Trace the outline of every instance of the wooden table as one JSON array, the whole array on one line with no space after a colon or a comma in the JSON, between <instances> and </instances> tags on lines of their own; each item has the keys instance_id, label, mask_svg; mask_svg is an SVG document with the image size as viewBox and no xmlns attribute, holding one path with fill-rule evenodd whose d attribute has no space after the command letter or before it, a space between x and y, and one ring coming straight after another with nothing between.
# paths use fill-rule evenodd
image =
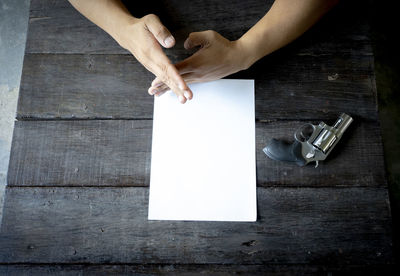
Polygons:
<instances>
[{"instance_id":1,"label":"wooden table","mask_svg":"<svg viewBox=\"0 0 400 276\"><path fill-rule=\"evenodd\" d=\"M374 67L367 14L369 5L357 3L342 3L316 26L293 44L263 59L246 71L229 77L256 79L256 128L258 219L256 223L147 221L153 101L146 91L152 77L135 59L108 36L73 9L67 1L32 0L28 35L6 195L0 242L0 274L17 274L27 271L35 275L52 275L57 272L98 274L125 273L181 273L230 274L234 272L254 274L290 272L303 274L339 270L371 271L385 269L392 261L391 221L377 107ZM216 30L229 39L236 39L265 14L273 2L257 0L241 1L193 0L185 4L177 0L160 1L146 0L147 8L133 11L138 17L150 12L156 13L177 37L177 46L166 53L175 62L188 56L181 45L189 32L210 29ZM305 122L317 123L322 120L331 125L342 111L351 114L355 121L328 159L317 168L309 166L303 168L269 160L261 150L271 138L291 137L296 129Z\"/></svg>"}]
</instances>

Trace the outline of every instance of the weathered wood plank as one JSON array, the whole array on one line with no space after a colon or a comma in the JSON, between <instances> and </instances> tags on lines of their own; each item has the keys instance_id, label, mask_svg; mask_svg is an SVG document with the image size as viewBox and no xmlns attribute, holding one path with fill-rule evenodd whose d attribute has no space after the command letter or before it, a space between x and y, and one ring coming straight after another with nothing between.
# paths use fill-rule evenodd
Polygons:
<instances>
[{"instance_id":1,"label":"weathered wood plank","mask_svg":"<svg viewBox=\"0 0 400 276\"><path fill-rule=\"evenodd\" d=\"M254 223L156 221L147 221L148 188L8 188L6 192L2 230L0 237L0 263L125 263L144 264L148 263L165 264L240 264L293 263L341 265L350 264L383 264L391 261L391 237L389 207L386 188L348 188L344 189L330 188L258 188L258 221Z\"/></svg>"},{"instance_id":2,"label":"weathered wood plank","mask_svg":"<svg viewBox=\"0 0 400 276\"><path fill-rule=\"evenodd\" d=\"M16 122L12 154L12 160L9 169L8 185L35 185L40 183L44 185L74 185L78 186L93 185L97 186L108 185L118 185L149 186L152 121L116 121L64 121Z\"/></svg>"},{"instance_id":3,"label":"weathered wood plank","mask_svg":"<svg viewBox=\"0 0 400 276\"><path fill-rule=\"evenodd\" d=\"M127 55L103 55L99 56L73 55L26 55L24 60L23 77L21 83L18 112L17 117L44 118L152 118L153 106L153 97L148 94L147 90L152 79L152 75L131 56Z\"/></svg>"},{"instance_id":4,"label":"weathered wood plank","mask_svg":"<svg viewBox=\"0 0 400 276\"><path fill-rule=\"evenodd\" d=\"M31 264L29 265L0 265L0 274L10 276L19 276L24 275L35 276L60 275L64 276L87 275L101 276L116 275L192 275L211 275L215 276L248 275L273 275L271 276L294 275L300 276L307 275L329 275L339 273L349 275L391 275L394 265L341 266L319 265L301 265L275 264L253 265L220 265L216 264L198 265L193 264L189 265L172 264L166 265L95 265L91 264L83 265L39 265Z\"/></svg>"},{"instance_id":5,"label":"weathered wood plank","mask_svg":"<svg viewBox=\"0 0 400 276\"><path fill-rule=\"evenodd\" d=\"M8 178L8 185L38 186L148 186L150 169L152 120L118 121L114 120L98 121L16 121ZM386 187L381 138L378 124L355 121L333 153L316 169L311 165L302 168L297 166L271 160L265 156L262 150L270 139L277 138L291 139L295 130L304 123L298 121L288 122L256 123L257 182L259 186L305 186L309 187L346 186L353 187L357 186ZM333 124L332 120L325 123Z\"/></svg>"},{"instance_id":6,"label":"weathered wood plank","mask_svg":"<svg viewBox=\"0 0 400 276\"><path fill-rule=\"evenodd\" d=\"M230 39L237 39L257 22L272 5L273 1L251 0L246 1L234 0L226 1L206 0L194 0L183 4L178 0L149 0L138 4L125 1L134 15L138 17L151 13L159 15L162 21L177 38L177 49L168 52L173 56L175 51L183 51L182 44L189 32L213 29ZM30 23L26 49L28 53L127 53L113 39L73 9L67 1L33 0L31 4ZM360 1L344 1L339 6L303 37L296 42L297 46L293 53L302 54L321 54L360 53L371 55L370 41L368 32L369 28L366 16L366 10L369 6Z\"/></svg>"},{"instance_id":7,"label":"weathered wood plank","mask_svg":"<svg viewBox=\"0 0 400 276\"><path fill-rule=\"evenodd\" d=\"M18 109L18 118L52 119L57 118L152 118L153 97L146 93L153 76L130 55L71 55L27 54L25 57ZM282 119L329 119L342 112L347 112L359 117L371 120L377 120L376 95L372 56L312 56L308 55L286 57L283 51L264 59L248 70L235 74L231 78L256 79L256 118L261 120Z\"/></svg>"},{"instance_id":8,"label":"weathered wood plank","mask_svg":"<svg viewBox=\"0 0 400 276\"><path fill-rule=\"evenodd\" d=\"M18 112L17 117L48 118L144 118L151 118L153 110L153 98L146 92L152 79L152 75L132 57L127 55L111 56L103 55L99 56L69 55L25 55L23 72L24 76L21 85Z\"/></svg>"}]
</instances>

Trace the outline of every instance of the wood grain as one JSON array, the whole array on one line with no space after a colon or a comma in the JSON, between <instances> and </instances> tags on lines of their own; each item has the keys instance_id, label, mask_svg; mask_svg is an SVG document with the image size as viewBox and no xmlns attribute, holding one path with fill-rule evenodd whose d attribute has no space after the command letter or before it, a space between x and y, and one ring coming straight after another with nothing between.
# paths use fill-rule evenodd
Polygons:
<instances>
[{"instance_id":1,"label":"wood grain","mask_svg":"<svg viewBox=\"0 0 400 276\"><path fill-rule=\"evenodd\" d=\"M9 168L9 185L68 185L83 186L122 185L143 186L149 184L151 145L151 135L152 121L116 121L58 121L20 122L16 123L12 154L13 160Z\"/></svg>"},{"instance_id":2,"label":"wood grain","mask_svg":"<svg viewBox=\"0 0 400 276\"><path fill-rule=\"evenodd\" d=\"M81 15L66 1L32 0L28 35L17 115L12 148L0 241L0 275L69 275L152 274L187 275L202 273L206 275L229 275L236 273L259 275L342 273L366 275L388 271L392 260L391 222L377 110L373 57L367 15L371 6L362 1L343 1L315 26L295 42L258 62L248 70L229 77L256 79L256 135L258 220L254 223L147 221L149 174L150 170L153 99L145 93L153 76L108 35ZM146 0L139 6L125 0L135 17L155 12L176 37L177 45L165 52L174 63L190 55L181 45L190 32L213 29L232 40L238 38L262 17L274 1L257 0L241 1L192 0L186 6L177 0ZM271 138L290 139L296 129L306 121L332 123L341 111L351 114L356 120L327 160L315 170L312 165L303 168L270 160L263 154L262 149Z\"/></svg>"},{"instance_id":3,"label":"wood grain","mask_svg":"<svg viewBox=\"0 0 400 276\"><path fill-rule=\"evenodd\" d=\"M341 265L382 264L389 262L391 258L391 240L390 219L386 189L378 188L301 188L258 188L258 221L254 223L147 221L148 188L8 188L6 192L2 230L0 237L0 263L87 263L176 264L258 264L297 263Z\"/></svg>"},{"instance_id":4,"label":"wood grain","mask_svg":"<svg viewBox=\"0 0 400 276\"><path fill-rule=\"evenodd\" d=\"M151 160L151 146L152 120L107 120L105 121L28 121L16 122L8 178L8 185L13 186L148 186ZM294 121L280 121L267 123L256 123L257 185L262 186L322 187L333 186L339 187L372 186L386 187L381 139L378 124L355 121L328 159L315 169L313 165L302 167L275 161L266 157L262 150L272 138L290 140L294 133L304 122ZM329 125L335 121L327 121ZM233 148L232 154L236 154Z\"/></svg>"},{"instance_id":5,"label":"wood grain","mask_svg":"<svg viewBox=\"0 0 400 276\"><path fill-rule=\"evenodd\" d=\"M38 276L57 275L64 276L87 275L101 276L118 275L175 275L214 275L218 276L245 275L270 275L274 276L291 275L295 275L299 276L340 274L365 276L368 275L379 275L377 274L390 275L393 271L394 265L354 265L344 266L324 265L278 264L248 265L207 264L200 265L198 264L189 264L185 265L179 264L169 264L165 265L159 264L125 265L115 265L107 264L103 265L89 264L72 265L66 264L56 264L52 265L38 264L24 264L22 265L0 265L0 274L10 276L18 276L23 275Z\"/></svg>"},{"instance_id":6,"label":"wood grain","mask_svg":"<svg viewBox=\"0 0 400 276\"><path fill-rule=\"evenodd\" d=\"M25 56L18 108L18 119L29 119L114 118L135 119L152 118L153 108L153 97L147 94L147 90L153 77L130 55L70 55L28 54ZM372 56L297 56L285 57L284 51L265 58L248 70L231 76L233 78L255 79L256 97L256 119L262 120L283 119L332 119L343 111L367 120L377 120L376 89L374 80ZM336 80L329 80L333 75Z\"/></svg>"}]
</instances>

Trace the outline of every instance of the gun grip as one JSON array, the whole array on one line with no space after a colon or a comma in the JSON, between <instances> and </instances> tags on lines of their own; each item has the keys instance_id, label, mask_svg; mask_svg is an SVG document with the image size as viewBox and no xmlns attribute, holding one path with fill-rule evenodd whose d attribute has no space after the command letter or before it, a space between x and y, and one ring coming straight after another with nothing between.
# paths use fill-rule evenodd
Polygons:
<instances>
[{"instance_id":1,"label":"gun grip","mask_svg":"<svg viewBox=\"0 0 400 276\"><path fill-rule=\"evenodd\" d=\"M268 145L263 149L264 153L270 158L274 160L288 162L295 163L300 166L304 166L307 162L302 156L301 148L302 146L299 141L295 141L291 144L277 139L272 139Z\"/></svg>"}]
</instances>

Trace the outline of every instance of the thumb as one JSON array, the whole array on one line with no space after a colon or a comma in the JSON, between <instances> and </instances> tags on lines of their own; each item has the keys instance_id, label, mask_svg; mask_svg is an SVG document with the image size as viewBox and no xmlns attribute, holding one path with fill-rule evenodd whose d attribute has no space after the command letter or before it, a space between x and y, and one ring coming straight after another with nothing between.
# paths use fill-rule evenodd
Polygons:
<instances>
[{"instance_id":1,"label":"thumb","mask_svg":"<svg viewBox=\"0 0 400 276\"><path fill-rule=\"evenodd\" d=\"M194 32L190 33L188 37L185 41L184 43L184 47L185 49L189 49L193 48L197 46L203 46L207 43L208 39L207 40L208 34L207 36L207 31L203 31L205 32Z\"/></svg>"},{"instance_id":2,"label":"thumb","mask_svg":"<svg viewBox=\"0 0 400 276\"><path fill-rule=\"evenodd\" d=\"M175 40L174 38L167 28L162 24L160 20L157 15L152 14L148 14L150 15L145 16L145 23L149 31L150 31L160 44L166 48L170 48L174 46L175 44Z\"/></svg>"}]
</instances>

